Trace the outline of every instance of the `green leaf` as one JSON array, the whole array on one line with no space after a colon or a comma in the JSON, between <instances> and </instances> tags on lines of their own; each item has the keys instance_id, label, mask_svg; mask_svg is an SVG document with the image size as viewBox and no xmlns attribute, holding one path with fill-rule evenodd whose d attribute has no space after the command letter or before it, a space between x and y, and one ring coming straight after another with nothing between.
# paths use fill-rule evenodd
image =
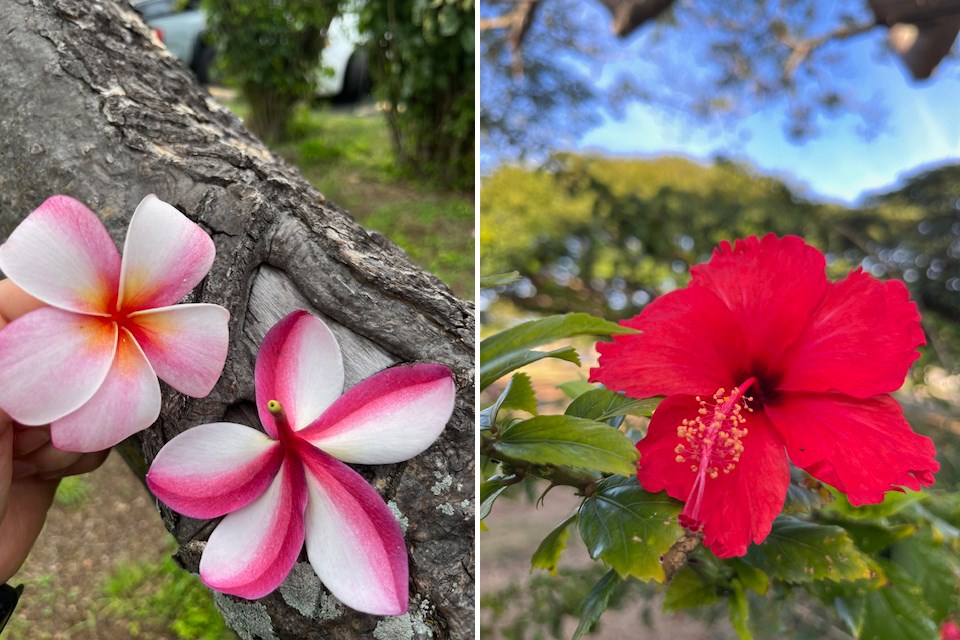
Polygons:
<instances>
[{"instance_id":1,"label":"green leaf","mask_svg":"<svg viewBox=\"0 0 960 640\"><path fill-rule=\"evenodd\" d=\"M500 408L512 409L524 411L532 415L537 415L537 400L530 377L524 373L517 373L511 379L506 390L499 400Z\"/></svg>"},{"instance_id":2,"label":"green leaf","mask_svg":"<svg viewBox=\"0 0 960 640\"><path fill-rule=\"evenodd\" d=\"M492 478L481 483L480 488L480 499L479 520L484 520L489 514L496 499L509 485L497 478Z\"/></svg>"},{"instance_id":3,"label":"green leaf","mask_svg":"<svg viewBox=\"0 0 960 640\"><path fill-rule=\"evenodd\" d=\"M904 493L893 491L887 493L883 502L879 504L855 506L851 505L846 496L837 492L837 498L830 504L829 509L834 512L850 518L870 519L874 520L891 516L924 499L926 495L922 492L909 490Z\"/></svg>"},{"instance_id":4,"label":"green leaf","mask_svg":"<svg viewBox=\"0 0 960 640\"><path fill-rule=\"evenodd\" d=\"M733 558L729 561L729 565L733 568L736 578L740 580L744 587L752 590L761 595L766 593L769 586L769 577L761 570L746 562L739 558Z\"/></svg>"},{"instance_id":5,"label":"green leaf","mask_svg":"<svg viewBox=\"0 0 960 640\"><path fill-rule=\"evenodd\" d=\"M845 624L849 632L856 638L860 638L860 634L862 629L865 604L865 600L859 597L854 600L848 600L838 597L833 600L833 605L836 612L841 621Z\"/></svg>"},{"instance_id":6,"label":"green leaf","mask_svg":"<svg viewBox=\"0 0 960 640\"><path fill-rule=\"evenodd\" d=\"M587 595L583 601L581 617L578 626L573 635L573 640L578 640L592 629L606 609L611 596L620 579L616 571L610 569L598 582Z\"/></svg>"},{"instance_id":7,"label":"green leaf","mask_svg":"<svg viewBox=\"0 0 960 640\"><path fill-rule=\"evenodd\" d=\"M923 595L919 587L893 567L888 567L890 583L882 588L866 593L863 597L862 609L863 613L859 636L860 640L932 640L939 637L936 624L930 619L931 612L923 600Z\"/></svg>"},{"instance_id":8,"label":"green leaf","mask_svg":"<svg viewBox=\"0 0 960 640\"><path fill-rule=\"evenodd\" d=\"M631 398L604 388L598 388L589 391L575 398L564 412L568 415L590 419L601 422L617 416L632 415L636 416L649 417L660 402L661 398L644 399L640 400Z\"/></svg>"},{"instance_id":9,"label":"green leaf","mask_svg":"<svg viewBox=\"0 0 960 640\"><path fill-rule=\"evenodd\" d=\"M569 536L570 527L576 519L576 512L556 526L541 542L531 559L531 572L537 568L546 570L553 576L557 576L557 568L562 552L566 547L566 542Z\"/></svg>"},{"instance_id":10,"label":"green leaf","mask_svg":"<svg viewBox=\"0 0 960 640\"><path fill-rule=\"evenodd\" d=\"M743 586L738 579L731 580L732 591L730 595L730 606L729 619L740 640L752 640L753 637L747 625L749 617L749 603Z\"/></svg>"},{"instance_id":11,"label":"green leaf","mask_svg":"<svg viewBox=\"0 0 960 640\"><path fill-rule=\"evenodd\" d=\"M799 513L808 513L832 501L834 497L824 485L807 474L799 468L791 466L791 481L788 487L785 503L782 513L788 515Z\"/></svg>"},{"instance_id":12,"label":"green leaf","mask_svg":"<svg viewBox=\"0 0 960 640\"><path fill-rule=\"evenodd\" d=\"M496 422L500 409L504 408L520 410L536 416L537 410L537 400L530 377L524 373L517 373L511 378L506 387L497 400L489 407L480 412L479 421L479 429L488 430Z\"/></svg>"},{"instance_id":13,"label":"green leaf","mask_svg":"<svg viewBox=\"0 0 960 640\"><path fill-rule=\"evenodd\" d=\"M511 272L496 274L492 274L480 277L480 288L490 288L512 284L520 280L521 277L518 271L511 271Z\"/></svg>"},{"instance_id":14,"label":"green leaf","mask_svg":"<svg viewBox=\"0 0 960 640\"><path fill-rule=\"evenodd\" d=\"M893 526L888 526L861 520L843 520L833 522L843 527L859 549L866 554L873 555L884 551L897 541L913 534L918 528L913 524L901 524Z\"/></svg>"},{"instance_id":15,"label":"green leaf","mask_svg":"<svg viewBox=\"0 0 960 640\"><path fill-rule=\"evenodd\" d=\"M557 388L565 394L568 398L572 400L583 394L595 389L596 386L583 379L578 379L557 385Z\"/></svg>"},{"instance_id":16,"label":"green leaf","mask_svg":"<svg viewBox=\"0 0 960 640\"><path fill-rule=\"evenodd\" d=\"M927 531L895 543L891 551L891 560L922 589L924 601L933 609L933 619L939 620L954 612L960 602L960 556L951 542L935 542Z\"/></svg>"},{"instance_id":17,"label":"green leaf","mask_svg":"<svg viewBox=\"0 0 960 640\"><path fill-rule=\"evenodd\" d=\"M930 524L933 535L938 539L947 539L955 541L960 541L960 530L953 525L919 504L914 504L912 511Z\"/></svg>"},{"instance_id":18,"label":"green leaf","mask_svg":"<svg viewBox=\"0 0 960 640\"><path fill-rule=\"evenodd\" d=\"M673 611L698 607L718 601L721 597L718 593L717 584L713 581L708 580L699 572L688 565L684 565L673 577L667 585L663 608L668 611Z\"/></svg>"},{"instance_id":19,"label":"green leaf","mask_svg":"<svg viewBox=\"0 0 960 640\"><path fill-rule=\"evenodd\" d=\"M856 548L848 534L839 526L817 524L800 520L790 516L778 516L768 537L760 545L751 547L744 558L747 562L775 578L791 583L800 583L818 580L847 581L874 579L878 577L879 568L866 556Z\"/></svg>"},{"instance_id":20,"label":"green leaf","mask_svg":"<svg viewBox=\"0 0 960 640\"><path fill-rule=\"evenodd\" d=\"M515 370L546 358L554 358L570 362L578 366L581 364L578 353L575 348L568 346L549 351L528 351L518 352L496 361L496 367L488 367L481 364L481 391L498 379Z\"/></svg>"},{"instance_id":21,"label":"green leaf","mask_svg":"<svg viewBox=\"0 0 960 640\"><path fill-rule=\"evenodd\" d=\"M571 466L604 473L628 475L636 473L637 452L635 446L626 436L604 424L589 420L567 416L550 415L536 417L516 423L503 430L496 446L497 450L505 455L537 464L549 464Z\"/></svg>"},{"instance_id":22,"label":"green leaf","mask_svg":"<svg viewBox=\"0 0 960 640\"><path fill-rule=\"evenodd\" d=\"M646 492L638 485L636 477L621 477L613 476L599 484L594 494L586 499L580 509L578 523L580 534L588 549L592 558L602 560L617 571L621 577L631 575L640 579L664 582L664 573L659 559L683 534L676 520L682 506L664 493L653 494Z\"/></svg>"},{"instance_id":23,"label":"green leaf","mask_svg":"<svg viewBox=\"0 0 960 640\"><path fill-rule=\"evenodd\" d=\"M480 347L480 388L484 389L496 380L517 368L546 357L560 357L579 364L573 348L560 349L547 353L529 351L534 347L558 340L581 335L606 336L636 333L636 330L582 313L561 314L527 322L495 334L482 341Z\"/></svg>"}]
</instances>

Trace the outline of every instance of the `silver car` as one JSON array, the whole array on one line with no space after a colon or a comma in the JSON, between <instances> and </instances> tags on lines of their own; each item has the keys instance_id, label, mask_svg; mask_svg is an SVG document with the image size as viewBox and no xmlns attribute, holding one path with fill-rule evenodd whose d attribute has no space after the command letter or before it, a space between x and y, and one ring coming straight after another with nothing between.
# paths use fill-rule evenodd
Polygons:
<instances>
[{"instance_id":1,"label":"silver car","mask_svg":"<svg viewBox=\"0 0 960 640\"><path fill-rule=\"evenodd\" d=\"M213 48L205 42L206 19L199 7L199 0L134 0L134 5L143 16L147 24L155 30L170 52L190 68L201 83L208 84L214 52Z\"/></svg>"}]
</instances>

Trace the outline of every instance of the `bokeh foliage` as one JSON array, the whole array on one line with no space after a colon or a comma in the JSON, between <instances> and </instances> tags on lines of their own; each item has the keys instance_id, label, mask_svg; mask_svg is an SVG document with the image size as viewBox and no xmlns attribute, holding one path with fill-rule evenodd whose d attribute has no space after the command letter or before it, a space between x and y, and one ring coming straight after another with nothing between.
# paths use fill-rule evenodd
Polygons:
<instances>
[{"instance_id":1,"label":"bokeh foliage","mask_svg":"<svg viewBox=\"0 0 960 640\"><path fill-rule=\"evenodd\" d=\"M217 52L216 60L227 81L239 88L250 107L250 116L246 124L266 142L278 142L286 136L288 124L297 103L313 95L325 33L338 10L339 0L202 0L207 17L208 35Z\"/></svg>"},{"instance_id":2,"label":"bokeh foliage","mask_svg":"<svg viewBox=\"0 0 960 640\"><path fill-rule=\"evenodd\" d=\"M474 0L364 0L361 11L361 27L371 38L375 96L384 101L397 163L411 172L434 177L452 187L461 187L472 184L474 172Z\"/></svg>"},{"instance_id":3,"label":"bokeh foliage","mask_svg":"<svg viewBox=\"0 0 960 640\"><path fill-rule=\"evenodd\" d=\"M932 357L954 371L960 363L960 166L946 166L916 175L889 193L874 195L862 208L813 202L776 178L760 176L747 167L720 159L705 165L683 158L623 159L557 153L542 169L504 166L482 181L480 247L485 272L519 270L524 279L497 293L525 310L539 312L583 311L610 318L632 317L655 297L688 283L690 266L706 260L719 241L769 232L800 235L825 252L831 277L837 279L860 265L875 276L903 278L922 311Z\"/></svg>"}]
</instances>

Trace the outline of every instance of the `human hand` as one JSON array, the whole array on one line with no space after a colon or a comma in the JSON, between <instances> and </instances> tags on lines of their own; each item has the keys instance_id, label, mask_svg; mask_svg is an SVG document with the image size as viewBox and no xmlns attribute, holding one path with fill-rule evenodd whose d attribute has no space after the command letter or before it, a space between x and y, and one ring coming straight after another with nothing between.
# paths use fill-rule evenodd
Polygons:
<instances>
[{"instance_id":1,"label":"human hand","mask_svg":"<svg viewBox=\"0 0 960 640\"><path fill-rule=\"evenodd\" d=\"M48 427L24 427L16 424L0 411L0 584L9 580L21 567L41 530L61 478L90 471L100 466L107 456L108 451L89 454L81 454L59 451L52 446ZM41 302L26 294L9 280L2 280L0 284L0 330L13 320L41 306Z\"/></svg>"}]
</instances>

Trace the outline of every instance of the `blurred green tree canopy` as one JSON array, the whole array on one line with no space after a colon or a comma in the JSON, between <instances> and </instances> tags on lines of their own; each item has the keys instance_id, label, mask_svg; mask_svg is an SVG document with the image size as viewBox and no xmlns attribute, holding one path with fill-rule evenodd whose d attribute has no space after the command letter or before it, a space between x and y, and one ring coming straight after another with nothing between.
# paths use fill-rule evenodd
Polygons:
<instances>
[{"instance_id":1,"label":"blurred green tree canopy","mask_svg":"<svg viewBox=\"0 0 960 640\"><path fill-rule=\"evenodd\" d=\"M204 0L209 35L217 51L217 60L227 80L237 86L250 106L250 115L247 125L267 143L284 140L294 108L298 102L313 95L316 72L324 42L324 35L338 9L339 0Z\"/></svg>"},{"instance_id":2,"label":"blurred green tree canopy","mask_svg":"<svg viewBox=\"0 0 960 640\"><path fill-rule=\"evenodd\" d=\"M518 269L524 279L497 291L524 310L548 313L583 311L610 318L635 316L652 298L687 284L690 266L706 260L719 241L771 232L800 235L826 253L830 275L836 280L858 266L879 277L903 278L921 309L933 354L951 370L960 364L960 166L947 166L916 175L895 191L874 196L859 209L810 201L776 178L760 176L745 166L718 159L708 166L684 158L620 159L558 153L539 170L506 165L487 177L482 183L480 249L485 274Z\"/></svg>"},{"instance_id":3,"label":"blurred green tree canopy","mask_svg":"<svg viewBox=\"0 0 960 640\"><path fill-rule=\"evenodd\" d=\"M391 129L393 146L398 163L407 170L433 176L458 188L472 185L474 174L474 69L474 0L364 0L361 19L362 28L370 34L373 55L374 93L386 103L386 115Z\"/></svg>"},{"instance_id":4,"label":"blurred green tree canopy","mask_svg":"<svg viewBox=\"0 0 960 640\"><path fill-rule=\"evenodd\" d=\"M687 117L699 124L722 123L735 126L751 114L770 109L782 114L785 133L796 140L816 136L825 120L843 115L861 134L874 135L884 124L885 104L857 70L855 57L870 56L870 64L899 64L885 39L885 26L878 25L867 1L821 2L810 0L700 0L681 2L590 0L487 0L481 7L481 134L485 152L502 159L540 158L545 150L558 149L558 138L580 135L607 116L618 116L630 102L644 102ZM668 5L658 16L631 29L627 14L611 13L612 5L654 6ZM853 48L856 39L868 40L867 47ZM954 66L949 56L940 67ZM935 78L950 71L942 67Z\"/></svg>"}]
</instances>

